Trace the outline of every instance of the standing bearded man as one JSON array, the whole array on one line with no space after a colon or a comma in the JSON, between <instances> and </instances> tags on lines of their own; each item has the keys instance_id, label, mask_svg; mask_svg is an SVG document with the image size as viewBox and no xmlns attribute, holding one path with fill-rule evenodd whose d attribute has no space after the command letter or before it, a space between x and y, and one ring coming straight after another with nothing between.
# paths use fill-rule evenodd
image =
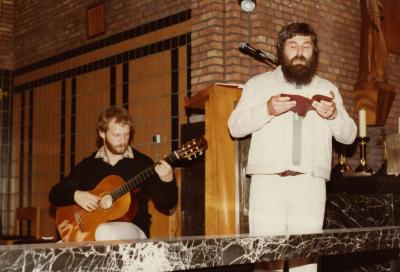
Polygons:
<instances>
[{"instance_id":1,"label":"standing bearded man","mask_svg":"<svg viewBox=\"0 0 400 272\"><path fill-rule=\"evenodd\" d=\"M325 209L326 191L325 183L330 177L332 154L332 137L343 144L352 144L356 136L357 130L354 121L345 110L342 99L337 87L332 83L316 75L319 56L317 37L311 26L305 23L293 23L283 27L278 36L277 51L280 64L275 70L254 76L245 84L242 95L228 122L229 131L233 137L242 137L252 134L246 174L251 175L249 203L249 226L251 235L284 235L314 233L322 230ZM289 269L293 272L305 271L317 272L317 265L314 260L301 259L289 261ZM268 263L269 271L283 271L283 261ZM314 97L323 97L322 101Z\"/></svg>"}]
</instances>

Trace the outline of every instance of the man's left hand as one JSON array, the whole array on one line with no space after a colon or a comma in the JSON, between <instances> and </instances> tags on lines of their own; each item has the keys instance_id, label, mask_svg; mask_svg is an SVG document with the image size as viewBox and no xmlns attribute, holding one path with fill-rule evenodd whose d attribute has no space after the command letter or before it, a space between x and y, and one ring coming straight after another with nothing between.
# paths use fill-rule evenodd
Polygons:
<instances>
[{"instance_id":1,"label":"man's left hand","mask_svg":"<svg viewBox=\"0 0 400 272\"><path fill-rule=\"evenodd\" d=\"M331 120L335 119L337 115L337 111L335 102L334 101L330 102L322 100L320 102L314 101L312 105L313 105L318 114L325 119Z\"/></svg>"},{"instance_id":2,"label":"man's left hand","mask_svg":"<svg viewBox=\"0 0 400 272\"><path fill-rule=\"evenodd\" d=\"M172 167L164 160L160 160L154 168L160 179L165 182L169 182L173 180L173 172Z\"/></svg>"}]
</instances>

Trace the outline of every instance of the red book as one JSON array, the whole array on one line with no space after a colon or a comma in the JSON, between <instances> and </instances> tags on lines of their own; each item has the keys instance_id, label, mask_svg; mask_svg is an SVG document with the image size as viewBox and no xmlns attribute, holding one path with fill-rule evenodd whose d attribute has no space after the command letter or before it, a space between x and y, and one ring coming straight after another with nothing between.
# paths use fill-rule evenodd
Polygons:
<instances>
[{"instance_id":1,"label":"red book","mask_svg":"<svg viewBox=\"0 0 400 272\"><path fill-rule=\"evenodd\" d=\"M319 102L322 100L329 102L330 102L334 99L332 98L327 96L321 95L315 95L310 99L300 95L286 94L281 94L282 97L290 97L290 101L296 101L296 106L290 110L300 115L304 117L309 110L313 110L314 108L312 105L313 101L315 101Z\"/></svg>"}]
</instances>

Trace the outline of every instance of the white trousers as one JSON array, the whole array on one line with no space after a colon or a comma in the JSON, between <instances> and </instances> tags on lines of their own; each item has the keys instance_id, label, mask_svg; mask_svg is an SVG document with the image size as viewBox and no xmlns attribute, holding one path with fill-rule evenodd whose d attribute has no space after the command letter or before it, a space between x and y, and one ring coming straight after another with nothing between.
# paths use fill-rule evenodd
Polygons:
<instances>
[{"instance_id":1,"label":"white trousers","mask_svg":"<svg viewBox=\"0 0 400 272\"><path fill-rule=\"evenodd\" d=\"M323 224L326 196L326 188L325 179L314 177L309 174L283 177L276 175L253 175L251 179L249 202L249 226L251 235L279 235L302 234L321 232ZM292 271L317 272L317 267L316 263L289 269Z\"/></svg>"},{"instance_id":2,"label":"white trousers","mask_svg":"<svg viewBox=\"0 0 400 272\"><path fill-rule=\"evenodd\" d=\"M125 222L108 222L100 224L96 229L95 236L96 241L119 240L143 239L147 238L143 231L133 223Z\"/></svg>"}]
</instances>

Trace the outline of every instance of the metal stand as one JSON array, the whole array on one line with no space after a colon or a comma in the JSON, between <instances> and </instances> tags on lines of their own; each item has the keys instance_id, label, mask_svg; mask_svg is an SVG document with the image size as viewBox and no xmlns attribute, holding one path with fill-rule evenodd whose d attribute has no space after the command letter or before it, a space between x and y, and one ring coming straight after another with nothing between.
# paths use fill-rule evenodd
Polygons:
<instances>
[{"instance_id":1,"label":"metal stand","mask_svg":"<svg viewBox=\"0 0 400 272\"><path fill-rule=\"evenodd\" d=\"M358 139L360 147L360 163L355 170L355 172L357 172L361 174L370 175L371 175L374 173L372 168L368 166L367 161L366 154L366 150L367 142L369 141L369 137L358 137Z\"/></svg>"}]
</instances>

